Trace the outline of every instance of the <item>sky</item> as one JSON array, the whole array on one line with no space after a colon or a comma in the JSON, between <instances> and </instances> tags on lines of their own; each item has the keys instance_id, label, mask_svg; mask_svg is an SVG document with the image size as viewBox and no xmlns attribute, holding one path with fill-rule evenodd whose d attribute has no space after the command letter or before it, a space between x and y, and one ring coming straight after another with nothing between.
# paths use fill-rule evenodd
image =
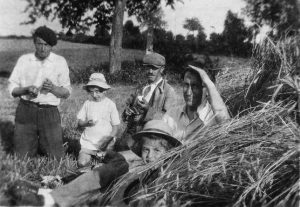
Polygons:
<instances>
[{"instance_id":1,"label":"sky","mask_svg":"<svg viewBox=\"0 0 300 207\"><path fill-rule=\"evenodd\" d=\"M162 0L162 5L165 15L165 19L168 25L166 30L171 30L175 34L180 34L187 35L187 30L183 29L183 23L186 18L197 17L204 28L207 35L213 32L219 33L223 31L223 26L227 11L230 10L242 16L241 8L245 7L245 2L242 0L181 0L184 3L176 2L174 11L169 7L165 7L165 1ZM0 36L13 35L22 35L29 36L34 29L42 25L46 25L54 30L60 32L62 29L57 19L52 22L48 21L43 18L39 19L34 25L20 25L20 23L28 19L28 14L23 12L27 4L26 0L0 0ZM126 14L124 21L128 19Z\"/></svg>"}]
</instances>

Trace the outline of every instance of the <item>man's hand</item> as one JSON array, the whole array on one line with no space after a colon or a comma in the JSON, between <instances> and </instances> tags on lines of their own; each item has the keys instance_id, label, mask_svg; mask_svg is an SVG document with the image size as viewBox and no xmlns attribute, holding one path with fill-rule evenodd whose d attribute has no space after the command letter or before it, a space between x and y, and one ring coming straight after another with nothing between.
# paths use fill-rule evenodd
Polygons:
<instances>
[{"instance_id":1,"label":"man's hand","mask_svg":"<svg viewBox=\"0 0 300 207\"><path fill-rule=\"evenodd\" d=\"M46 78L44 82L43 81L42 90L46 92L46 93L48 92L52 93L54 95L59 98L65 98L69 97L70 93L68 89L61 86L57 86L50 80Z\"/></svg>"},{"instance_id":2,"label":"man's hand","mask_svg":"<svg viewBox=\"0 0 300 207\"><path fill-rule=\"evenodd\" d=\"M137 99L136 103L138 107L144 110L148 110L149 108L149 103L144 99L146 98L142 98L142 100Z\"/></svg>"},{"instance_id":3,"label":"man's hand","mask_svg":"<svg viewBox=\"0 0 300 207\"><path fill-rule=\"evenodd\" d=\"M91 127L96 125L97 121L92 120L88 120L86 123L87 128L88 127Z\"/></svg>"},{"instance_id":4,"label":"man's hand","mask_svg":"<svg viewBox=\"0 0 300 207\"><path fill-rule=\"evenodd\" d=\"M144 114L145 113L140 112L137 108L138 107L142 109L143 110L145 110L140 107L142 106L138 106L133 108L128 107L125 109L122 115L123 119L123 121L128 121L129 117L132 117L132 119L134 122L138 122L143 118Z\"/></svg>"},{"instance_id":5,"label":"man's hand","mask_svg":"<svg viewBox=\"0 0 300 207\"><path fill-rule=\"evenodd\" d=\"M124 113L127 117L133 115L134 113L134 111L129 107L127 107L124 111Z\"/></svg>"},{"instance_id":6,"label":"man's hand","mask_svg":"<svg viewBox=\"0 0 300 207\"><path fill-rule=\"evenodd\" d=\"M36 97L37 97L39 89L38 91L38 88L35 86L28 86L26 91L28 92L26 93L35 98Z\"/></svg>"},{"instance_id":7,"label":"man's hand","mask_svg":"<svg viewBox=\"0 0 300 207\"><path fill-rule=\"evenodd\" d=\"M205 70L201 69L201 68L190 65L188 66L194 69L198 72L203 83L203 86L206 87L207 87L208 84L213 83L210 78L208 74L207 74Z\"/></svg>"},{"instance_id":8,"label":"man's hand","mask_svg":"<svg viewBox=\"0 0 300 207\"><path fill-rule=\"evenodd\" d=\"M44 82L43 81L42 89L48 92L52 92L53 91L55 86L52 82L52 81L46 78Z\"/></svg>"}]
</instances>

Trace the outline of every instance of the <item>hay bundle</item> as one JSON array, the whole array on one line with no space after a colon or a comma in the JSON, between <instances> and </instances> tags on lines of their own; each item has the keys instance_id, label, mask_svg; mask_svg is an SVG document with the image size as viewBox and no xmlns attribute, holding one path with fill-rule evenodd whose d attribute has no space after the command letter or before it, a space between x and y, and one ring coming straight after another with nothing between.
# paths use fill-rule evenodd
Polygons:
<instances>
[{"instance_id":1,"label":"hay bundle","mask_svg":"<svg viewBox=\"0 0 300 207\"><path fill-rule=\"evenodd\" d=\"M257 101L267 101L272 99L273 101L280 100L284 100L288 102L292 100L296 101L300 89L298 84L300 75L300 36L291 36L293 37L288 37L275 42L271 38L267 37L259 44L254 48L253 57L253 69L254 71L252 79L245 96L245 99L249 101L252 105L257 105Z\"/></svg>"},{"instance_id":2,"label":"hay bundle","mask_svg":"<svg viewBox=\"0 0 300 207\"><path fill-rule=\"evenodd\" d=\"M245 80L245 84L243 87L237 88L233 91L228 91L224 93L225 99L230 107L231 114L236 115L242 111L250 108L251 107L259 106L259 102L267 102L271 99L273 102L280 101L284 101L287 103L294 100L294 105L291 105L290 111L296 110L300 111L300 36L293 36L291 37L284 38L275 42L271 38L267 37L259 44L255 45L253 50L252 65L252 70L250 76ZM296 104L298 98L298 106Z\"/></svg>"},{"instance_id":3,"label":"hay bundle","mask_svg":"<svg viewBox=\"0 0 300 207\"><path fill-rule=\"evenodd\" d=\"M261 110L250 113L242 118L234 119L228 123L214 128L201 129L190 136L191 142L187 145L176 149L155 163L149 165L145 168L137 170L137 174L154 167L163 169L154 186L140 192L136 202L140 204L147 200L148 206L154 206L164 198L164 205L169 206L179 205L210 206L294 206L299 205L299 147L300 129L290 120L286 108L275 105L265 104ZM113 197L115 192L126 183L126 175L106 194L106 198Z\"/></svg>"}]
</instances>

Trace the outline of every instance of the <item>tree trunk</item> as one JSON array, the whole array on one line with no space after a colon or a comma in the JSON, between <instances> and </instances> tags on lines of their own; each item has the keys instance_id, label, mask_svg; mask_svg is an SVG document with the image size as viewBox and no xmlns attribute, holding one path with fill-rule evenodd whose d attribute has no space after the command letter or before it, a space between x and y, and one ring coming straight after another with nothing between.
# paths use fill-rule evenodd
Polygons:
<instances>
[{"instance_id":1,"label":"tree trunk","mask_svg":"<svg viewBox=\"0 0 300 207\"><path fill-rule=\"evenodd\" d=\"M195 52L198 53L199 47L199 38L198 40L199 36L199 31L196 36L196 38L194 34L193 34L195 38Z\"/></svg>"},{"instance_id":2,"label":"tree trunk","mask_svg":"<svg viewBox=\"0 0 300 207\"><path fill-rule=\"evenodd\" d=\"M148 25L147 38L146 53L153 52L153 38L154 34L153 34L154 32L153 27L152 25Z\"/></svg>"},{"instance_id":3,"label":"tree trunk","mask_svg":"<svg viewBox=\"0 0 300 207\"><path fill-rule=\"evenodd\" d=\"M110 74L112 74L121 69L121 60L122 46L123 26L124 10L126 2L126 0L115 0L115 9L113 18L112 31L110 43L109 55L110 67Z\"/></svg>"}]
</instances>

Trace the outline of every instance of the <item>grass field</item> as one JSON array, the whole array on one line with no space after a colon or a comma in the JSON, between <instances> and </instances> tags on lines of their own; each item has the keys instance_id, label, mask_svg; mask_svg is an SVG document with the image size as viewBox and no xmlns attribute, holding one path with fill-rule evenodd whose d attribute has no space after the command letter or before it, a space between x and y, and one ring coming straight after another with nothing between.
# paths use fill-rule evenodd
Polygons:
<instances>
[{"instance_id":1,"label":"grass field","mask_svg":"<svg viewBox=\"0 0 300 207\"><path fill-rule=\"evenodd\" d=\"M105 46L97 45L84 44L74 43L62 41L58 41L58 44L53 49L54 52L65 57L68 63L69 67L76 69L81 69L87 66L92 65L96 65L105 62L109 62L109 47ZM3 74L7 76L8 72L11 72L17 60L22 54L28 53L34 51L34 47L33 43L31 39L0 39L0 74ZM128 60L132 61L137 60L141 60L144 54L144 51L127 49L122 51L122 60Z\"/></svg>"},{"instance_id":2,"label":"grass field","mask_svg":"<svg viewBox=\"0 0 300 207\"><path fill-rule=\"evenodd\" d=\"M3 195L3 191L11 181L21 178L37 182L41 180L41 175L59 175L63 176L68 174L72 170L76 168L76 164L73 154L70 155L60 163L56 161L43 158L37 158L31 159L25 158L21 159L15 158L8 154L2 149L0 152L0 205L7 205L6 197ZM79 68L100 63L108 60L108 48L103 46L86 45L64 42L60 42L55 50L59 54L63 55L67 60L70 66L74 68ZM88 97L85 91L82 90L82 85L73 85L73 93L69 99L62 101L60 108L65 137L70 141L69 147L75 146L72 141L77 142L80 135L76 128L76 115L83 103ZM217 79L217 85L221 92L244 84L246 78L250 71L249 60L244 59L221 57L220 62L221 72ZM2 148L9 149L10 148L14 122L14 115L18 100L10 97L7 91L7 78L0 78L0 120L2 136ZM19 55L33 50L31 40L1 40L0 53L0 71L11 71ZM125 106L125 100L134 89L135 86L131 86L113 85L112 89L106 95L116 103L118 111L121 113ZM129 60L140 59L144 55L143 51L131 50L125 50L123 60ZM183 104L182 91L180 85L174 85L178 95L178 102Z\"/></svg>"}]
</instances>

